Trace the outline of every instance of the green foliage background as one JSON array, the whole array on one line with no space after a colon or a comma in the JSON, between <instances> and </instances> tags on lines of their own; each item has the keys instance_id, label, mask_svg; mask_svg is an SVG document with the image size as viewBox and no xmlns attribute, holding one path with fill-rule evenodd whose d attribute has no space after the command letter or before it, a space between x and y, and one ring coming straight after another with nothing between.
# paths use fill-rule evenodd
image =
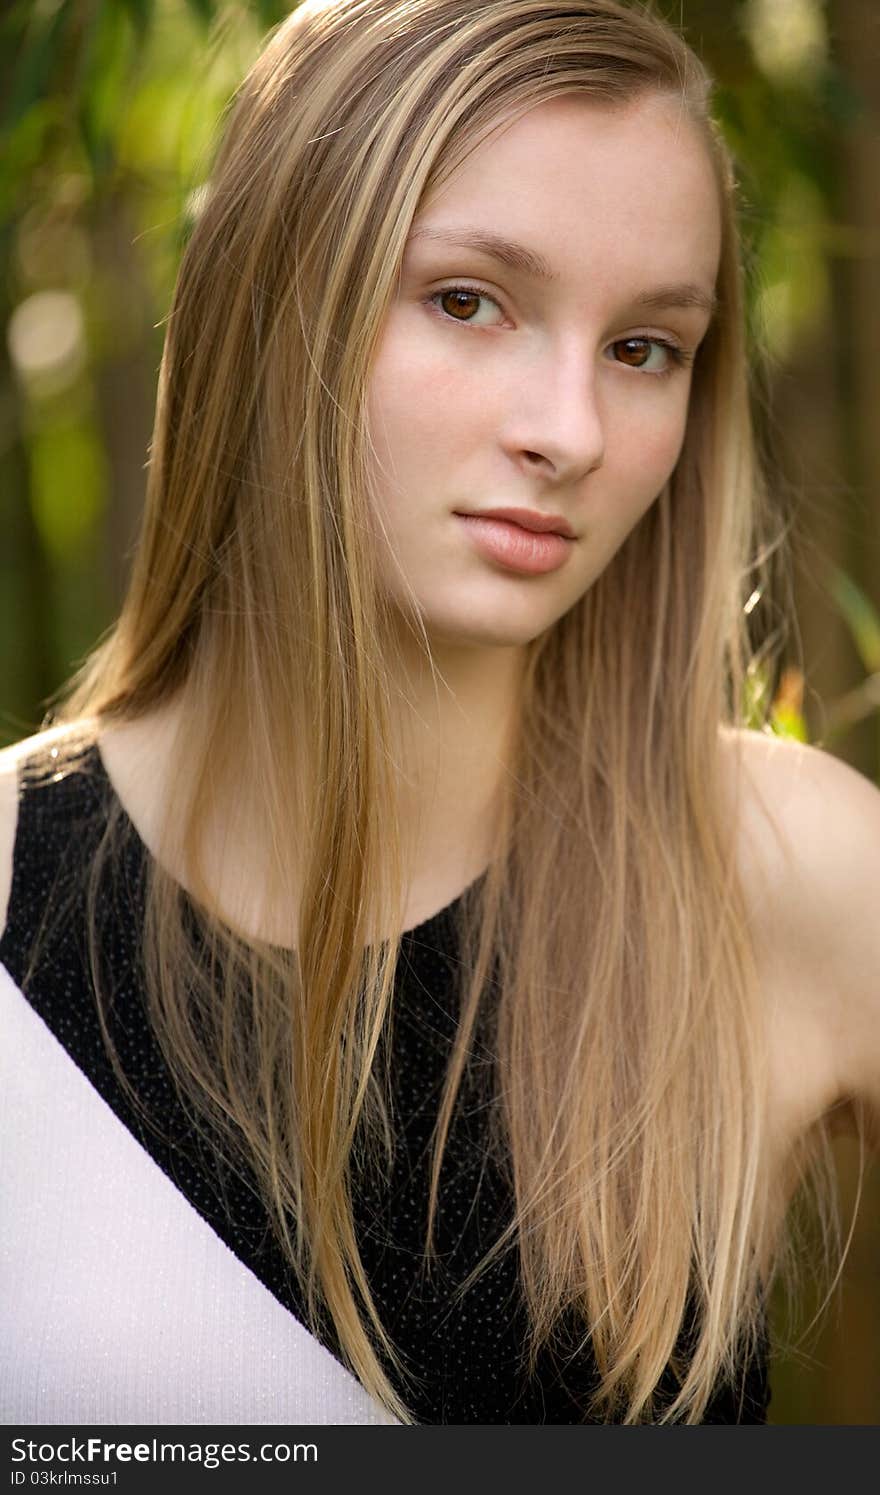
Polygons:
<instances>
[{"instance_id":1,"label":"green foliage background","mask_svg":"<svg viewBox=\"0 0 880 1495\"><path fill-rule=\"evenodd\" d=\"M46 701L111 621L121 598L142 499L165 317L223 109L272 27L291 7L268 0L16 0L0 18L0 451L0 746L38 728ZM708 62L718 81L717 110L740 167L742 224L747 246L756 417L794 545L797 627L779 668L758 662L749 686L752 707L771 701L775 730L822 744L880 781L880 260L880 5L864 0L657 0ZM870 1177L842 1286L821 1329L779 1355L774 1371L774 1422L880 1422L880 1190ZM757 642L773 643L780 620L771 598L756 596L748 604ZM840 1142L839 1167L845 1218L854 1198L857 1164L851 1143ZM817 1307L807 1282L791 1330L779 1329L792 1341Z\"/></svg>"}]
</instances>

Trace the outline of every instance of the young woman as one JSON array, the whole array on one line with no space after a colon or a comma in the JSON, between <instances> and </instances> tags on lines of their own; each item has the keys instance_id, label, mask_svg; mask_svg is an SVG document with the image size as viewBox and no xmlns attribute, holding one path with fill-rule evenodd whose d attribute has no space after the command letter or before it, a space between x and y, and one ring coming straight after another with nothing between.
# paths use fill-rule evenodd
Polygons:
<instances>
[{"instance_id":1,"label":"young woman","mask_svg":"<svg viewBox=\"0 0 880 1495\"><path fill-rule=\"evenodd\" d=\"M4 1417L21 1423L762 1422L767 1414L767 1289L788 1258L787 1207L799 1183L824 1176L831 1122L867 1131L880 1111L880 792L831 756L741 728L749 645L744 608L775 542L750 439L735 183L701 64L676 33L646 9L609 0L310 0L275 30L236 98L177 285L162 364L142 535L121 617L69 686L46 731L4 754L1 865Z\"/></svg>"}]
</instances>

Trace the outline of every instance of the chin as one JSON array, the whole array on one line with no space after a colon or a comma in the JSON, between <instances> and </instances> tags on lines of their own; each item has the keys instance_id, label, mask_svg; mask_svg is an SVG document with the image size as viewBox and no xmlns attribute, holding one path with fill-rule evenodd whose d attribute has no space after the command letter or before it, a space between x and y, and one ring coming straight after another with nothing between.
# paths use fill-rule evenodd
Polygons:
<instances>
[{"instance_id":1,"label":"chin","mask_svg":"<svg viewBox=\"0 0 880 1495\"><path fill-rule=\"evenodd\" d=\"M543 622L535 622L530 628L522 618L518 626L514 626L509 619L486 620L482 622L456 623L449 620L435 621L425 617L424 624L430 642L444 648L492 648L507 649L526 646L553 626L556 618Z\"/></svg>"}]
</instances>

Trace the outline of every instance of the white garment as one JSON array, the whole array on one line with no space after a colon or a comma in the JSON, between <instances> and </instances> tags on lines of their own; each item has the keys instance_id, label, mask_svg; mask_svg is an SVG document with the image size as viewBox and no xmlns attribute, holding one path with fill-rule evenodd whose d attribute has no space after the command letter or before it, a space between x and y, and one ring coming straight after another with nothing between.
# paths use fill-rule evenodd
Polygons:
<instances>
[{"instance_id":1,"label":"white garment","mask_svg":"<svg viewBox=\"0 0 880 1495\"><path fill-rule=\"evenodd\" d=\"M398 1424L343 1365L289 1312L219 1238L100 1096L0 964L0 1420L5 1424L257 1425Z\"/></svg>"}]
</instances>

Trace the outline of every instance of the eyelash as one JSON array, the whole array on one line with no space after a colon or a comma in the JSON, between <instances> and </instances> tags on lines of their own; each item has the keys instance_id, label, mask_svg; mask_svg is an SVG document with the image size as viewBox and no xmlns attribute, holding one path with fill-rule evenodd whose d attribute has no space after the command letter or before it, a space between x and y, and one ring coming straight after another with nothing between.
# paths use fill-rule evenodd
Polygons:
<instances>
[{"instance_id":1,"label":"eyelash","mask_svg":"<svg viewBox=\"0 0 880 1495\"><path fill-rule=\"evenodd\" d=\"M662 338L637 335L631 338L615 340L619 343L635 341L655 344L665 348L670 356L669 364L665 369L658 371L648 371L648 376L659 379L667 378L677 370L692 363L694 355L670 340ZM435 304L440 297L459 292L478 296L491 302L498 310L502 310L496 299L481 287L462 284L451 284L440 289L427 298L427 304L433 307L441 318L456 325L467 327L468 323L450 316ZM642 372L638 368L633 372Z\"/></svg>"}]
</instances>

